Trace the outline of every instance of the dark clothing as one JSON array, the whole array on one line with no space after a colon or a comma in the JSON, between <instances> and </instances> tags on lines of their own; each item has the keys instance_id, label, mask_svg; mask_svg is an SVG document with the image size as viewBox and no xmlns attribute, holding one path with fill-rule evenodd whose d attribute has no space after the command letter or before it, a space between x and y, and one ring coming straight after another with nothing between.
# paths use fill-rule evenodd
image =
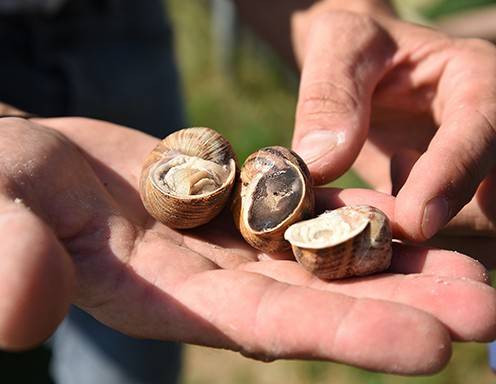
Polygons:
<instances>
[{"instance_id":1,"label":"dark clothing","mask_svg":"<svg viewBox=\"0 0 496 384\"><path fill-rule=\"evenodd\" d=\"M0 41L2 48L0 52L0 100L21 109L43 116L60 116L69 115L93 117L132 127L159 137L183 126L183 117L172 45L172 34L160 0L137 1L133 0L70 0L58 13L51 15L40 13L0 16Z\"/></svg>"}]
</instances>

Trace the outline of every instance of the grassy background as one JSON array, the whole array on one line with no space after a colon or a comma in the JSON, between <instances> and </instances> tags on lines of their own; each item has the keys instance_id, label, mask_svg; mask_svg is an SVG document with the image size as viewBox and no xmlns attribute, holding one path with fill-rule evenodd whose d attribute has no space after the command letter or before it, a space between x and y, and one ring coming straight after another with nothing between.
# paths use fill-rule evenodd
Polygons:
<instances>
[{"instance_id":1,"label":"grassy background","mask_svg":"<svg viewBox=\"0 0 496 384\"><path fill-rule=\"evenodd\" d=\"M297 80L269 50L246 31L242 31L237 54L237 64L233 76L227 77L219 71L212 53L211 29L206 0L168 0L175 31L179 65L182 74L189 124L209 126L221 131L231 142L242 161L251 152L263 146L276 144L289 145L292 131L296 101ZM183 384L261 383L313 384L334 382L352 384L356 383L379 384L419 383L442 384L473 383L481 384L494 382L494 378L487 365L486 347L481 344L455 345L453 360L442 373L430 377L410 378L373 373L332 363L283 361L267 364L250 360L231 352L191 346L186 346ZM359 179L352 174L348 174L332 184L344 187L363 185ZM409 6L421 7L434 1L418 0L402 0L401 5L404 10Z\"/></svg>"}]
</instances>

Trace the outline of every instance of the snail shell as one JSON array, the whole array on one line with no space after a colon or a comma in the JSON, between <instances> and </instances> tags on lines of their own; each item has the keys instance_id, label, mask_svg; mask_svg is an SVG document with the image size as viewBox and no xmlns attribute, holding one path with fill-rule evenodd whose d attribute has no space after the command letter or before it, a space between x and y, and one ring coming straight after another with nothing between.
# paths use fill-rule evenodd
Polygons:
<instances>
[{"instance_id":1,"label":"snail shell","mask_svg":"<svg viewBox=\"0 0 496 384\"><path fill-rule=\"evenodd\" d=\"M316 218L292 225L285 233L285 238L291 243L294 254L297 260L303 267L317 276L324 279L336 279L355 276L361 276L380 272L386 270L390 266L392 252L390 223L385 214L377 208L365 205L348 206L324 213Z\"/></svg>"},{"instance_id":2,"label":"snail shell","mask_svg":"<svg viewBox=\"0 0 496 384\"><path fill-rule=\"evenodd\" d=\"M192 228L206 223L216 216L225 206L232 190L236 176L236 167L235 156L228 141L215 131L209 128L188 128L176 132L168 136L158 144L145 160L140 179L140 192L142 200L146 209L155 219L172 228Z\"/></svg>"},{"instance_id":3,"label":"snail shell","mask_svg":"<svg viewBox=\"0 0 496 384\"><path fill-rule=\"evenodd\" d=\"M266 147L250 155L245 162L241 170L241 182L237 184L232 210L236 225L247 242L254 247L267 253L284 252L290 250L290 245L284 238L284 231L293 223L312 217L314 209L314 198L309 171L302 159L295 153L285 147Z\"/></svg>"}]
</instances>

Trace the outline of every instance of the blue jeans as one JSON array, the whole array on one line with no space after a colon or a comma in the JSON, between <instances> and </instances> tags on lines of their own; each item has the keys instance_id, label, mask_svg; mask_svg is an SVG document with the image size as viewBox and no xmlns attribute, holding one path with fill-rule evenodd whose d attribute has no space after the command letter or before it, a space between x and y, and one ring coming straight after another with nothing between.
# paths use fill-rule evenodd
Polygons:
<instances>
[{"instance_id":1,"label":"blue jeans","mask_svg":"<svg viewBox=\"0 0 496 384\"><path fill-rule=\"evenodd\" d=\"M160 342L152 340L141 340L130 338L99 323L85 312L73 307L67 317L58 329L51 341L52 353L51 374L56 383L67 384L106 384L121 383L125 384L160 383L177 383L181 365L181 348L180 344Z\"/></svg>"},{"instance_id":2,"label":"blue jeans","mask_svg":"<svg viewBox=\"0 0 496 384\"><path fill-rule=\"evenodd\" d=\"M0 100L32 113L43 116L56 116L73 115L97 118L132 127L156 136L162 137L183 126L182 105L172 46L172 33L160 0L71 0L59 11L53 15L39 14L0 15ZM70 313L51 340L53 351L51 370L54 380L61 384L84 383L100 384L173 383L178 381L181 348L178 344L134 339L107 328L77 308L72 308Z\"/></svg>"}]
</instances>

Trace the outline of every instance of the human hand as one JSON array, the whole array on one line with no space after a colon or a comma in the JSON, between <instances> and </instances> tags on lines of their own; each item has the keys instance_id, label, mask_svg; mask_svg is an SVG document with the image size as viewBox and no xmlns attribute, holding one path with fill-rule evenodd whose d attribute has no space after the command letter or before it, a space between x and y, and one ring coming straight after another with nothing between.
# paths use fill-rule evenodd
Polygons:
<instances>
[{"instance_id":1,"label":"human hand","mask_svg":"<svg viewBox=\"0 0 496 384\"><path fill-rule=\"evenodd\" d=\"M494 204L496 148L496 48L486 41L455 39L436 31L397 20L385 6L377 6L382 2L328 0L320 2L308 11L294 17L295 50L302 66L302 75L296 125L293 144L296 151L305 158L316 181L322 183L334 179L348 169L353 163L361 176L375 187L397 195L394 212L397 233L408 240L423 241L430 238L471 201L462 214L452 223L457 235L461 233L487 237L494 247L496 208Z\"/></svg>"},{"instance_id":2,"label":"human hand","mask_svg":"<svg viewBox=\"0 0 496 384\"><path fill-rule=\"evenodd\" d=\"M482 266L468 257L450 252L395 245L393 265L387 274L335 282L325 282L311 276L293 261L268 259L250 248L235 234L229 214L202 228L179 233L153 221L143 209L137 190L141 162L158 141L144 134L107 123L84 119L64 118L33 122L17 119L0 119L0 144L3 156L0 160L0 255L0 290L2 294L0 317L0 344L3 348L20 349L39 343L51 333L64 315L71 301L101 321L122 332L139 337L180 341L230 349L258 359L297 358L334 360L375 370L413 374L437 371L449 360L451 340L490 340L495 336L496 292L486 284L487 276ZM371 191L350 191L318 190L320 209L344 203L368 202L391 214L394 205L391 197Z\"/></svg>"},{"instance_id":3,"label":"human hand","mask_svg":"<svg viewBox=\"0 0 496 384\"><path fill-rule=\"evenodd\" d=\"M385 113L376 113L372 118L370 134L370 139L365 145L353 168L374 188L383 191L390 191L395 197L406 182L413 166L420 156L420 152L415 149L427 142L430 138L421 133L430 131L428 120L420 116L412 117L401 111L389 111ZM479 260L488 268L496 268L496 259L494 255L496 251L496 210L493 197L496 193L496 187L493 171L479 186L473 199L436 235L425 243L438 248L456 250ZM395 144L389 139L398 126L405 126L405 121L408 121L407 125L419 133L409 138L409 144L398 150L394 153L393 149ZM374 143L382 142L384 147L389 147L392 155L390 160Z\"/></svg>"}]
</instances>

